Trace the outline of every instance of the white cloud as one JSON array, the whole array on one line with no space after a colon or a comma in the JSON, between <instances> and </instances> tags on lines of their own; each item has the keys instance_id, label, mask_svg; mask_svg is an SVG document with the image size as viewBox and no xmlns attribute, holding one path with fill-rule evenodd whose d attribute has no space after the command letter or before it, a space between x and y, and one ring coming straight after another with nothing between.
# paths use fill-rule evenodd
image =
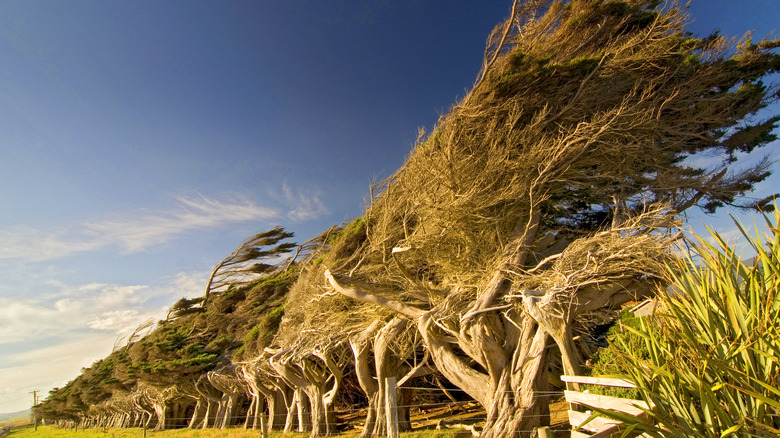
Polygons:
<instances>
[{"instance_id":1,"label":"white cloud","mask_svg":"<svg viewBox=\"0 0 780 438\"><path fill-rule=\"evenodd\" d=\"M87 229L98 236L102 242L117 244L128 252L137 252L166 242L180 235L194 230L216 228L229 223L263 220L267 220L278 216L278 212L274 209L260 206L245 198L236 198L226 201L199 196L195 198L177 197L178 207L169 211L155 214L147 214L139 217L122 218L87 224Z\"/></svg>"},{"instance_id":2,"label":"white cloud","mask_svg":"<svg viewBox=\"0 0 780 438\"><path fill-rule=\"evenodd\" d=\"M135 324L136 326L148 316L142 305L146 299L143 294L147 287L139 286L125 286L92 284L76 288L64 289L50 296L32 297L0 298L0 320L4 321L0 329L0 344L29 341L89 329L108 330L118 335ZM124 326L119 326L117 321L110 325L106 322L100 324L96 321L107 320L111 312L124 311L129 309L136 313L135 319L131 321L128 314L124 315Z\"/></svg>"},{"instance_id":3,"label":"white cloud","mask_svg":"<svg viewBox=\"0 0 780 438\"><path fill-rule=\"evenodd\" d=\"M290 209L287 214L288 218L295 221L311 220L329 212L326 207L320 199L320 194L319 190L298 190L296 194L285 182L282 188L285 201Z\"/></svg>"},{"instance_id":4,"label":"white cloud","mask_svg":"<svg viewBox=\"0 0 780 438\"><path fill-rule=\"evenodd\" d=\"M168 295L179 298L182 297L194 297L203 294L205 286L208 280L208 273L202 272L193 272L187 273L181 272L165 280L169 284L168 289Z\"/></svg>"},{"instance_id":5,"label":"white cloud","mask_svg":"<svg viewBox=\"0 0 780 438\"><path fill-rule=\"evenodd\" d=\"M53 264L29 263L64 257L78 253L115 248L127 252L141 251L197 231L211 230L233 224L287 217L294 220L311 219L326 211L317 191L297 191L285 185L282 196L274 200L278 208L269 208L243 197L215 199L203 196L177 197L170 207L156 211L144 210L107 216L87 222L49 229L20 226L0 230L0 275L28 287L11 286L0 289L0 347L4 351L0 361L0 412L14 411L30 406L25 393L36 388L45 391L54 386L61 386L76 376L79 368L106 356L117 339L125 338L145 321L164 318L168 308L177 298L200 296L203 292L209 272L181 272L144 284L85 283L81 284L64 283L53 278L74 277L67 269Z\"/></svg>"},{"instance_id":6,"label":"white cloud","mask_svg":"<svg viewBox=\"0 0 780 438\"><path fill-rule=\"evenodd\" d=\"M125 332L133 327L137 327L142 320L143 322L143 317L136 309L127 309L125 310L115 310L102 313L101 315L87 323L87 327L97 330L115 332Z\"/></svg>"},{"instance_id":7,"label":"white cloud","mask_svg":"<svg viewBox=\"0 0 780 438\"><path fill-rule=\"evenodd\" d=\"M200 295L205 282L204 273L179 273L163 279L152 285L122 285L93 283L75 286L51 283L58 290L44 295L8 298L0 297L0 344L32 341L58 335L88 331L110 332L116 337L126 336L142 323L151 319L156 320L163 318L167 309L162 303L169 305L181 296L190 297Z\"/></svg>"},{"instance_id":8,"label":"white cloud","mask_svg":"<svg viewBox=\"0 0 780 438\"><path fill-rule=\"evenodd\" d=\"M19 226L6 230L0 231L0 259L19 259L37 261L55 258L85 251L100 249L104 244L93 238L76 238L70 237L73 232L66 230L47 232L23 226Z\"/></svg>"},{"instance_id":9,"label":"white cloud","mask_svg":"<svg viewBox=\"0 0 780 438\"><path fill-rule=\"evenodd\" d=\"M0 369L0 412L16 412L30 407L32 398L29 392L33 390L41 390L40 396L45 397L50 389L63 386L78 375L80 368L89 366L94 362L106 356L113 349L114 335L102 333L97 333L75 339L69 339L52 346L37 348L32 348L18 353L6 354L4 358L12 365Z\"/></svg>"},{"instance_id":10,"label":"white cloud","mask_svg":"<svg viewBox=\"0 0 780 438\"><path fill-rule=\"evenodd\" d=\"M16 259L39 261L67 256L76 253L96 250L115 245L129 253L141 251L167 242L182 235L193 231L218 228L231 223L265 220L278 217L279 213L276 209L262 206L247 198L236 196L222 200L207 197L201 195L193 197L175 196L176 205L167 210L155 212L144 211L119 215L114 218L53 230L44 231L24 226L19 226L0 232L0 259Z\"/></svg>"},{"instance_id":11,"label":"white cloud","mask_svg":"<svg viewBox=\"0 0 780 438\"><path fill-rule=\"evenodd\" d=\"M169 304L182 296L189 297L201 295L206 274L199 272L181 272L161 279L149 285L125 285L94 283L73 286L52 281L46 286L54 291L38 296L22 295L12 298L0 297L0 343L4 352L0 360L0 412L13 412L29 407L30 401L27 393L33 389L42 389L44 397L49 388L63 385L77 376L80 368L89 366L95 361L105 357L111 350L115 342L125 339L142 323L151 319L155 321L165 317L167 309L161 303Z\"/></svg>"}]
</instances>

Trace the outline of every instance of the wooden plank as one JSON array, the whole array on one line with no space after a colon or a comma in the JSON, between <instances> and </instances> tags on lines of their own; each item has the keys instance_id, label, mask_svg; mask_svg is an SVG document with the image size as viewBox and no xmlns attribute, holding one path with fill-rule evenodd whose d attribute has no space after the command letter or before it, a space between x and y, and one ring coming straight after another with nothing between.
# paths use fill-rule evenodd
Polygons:
<instances>
[{"instance_id":1,"label":"wooden plank","mask_svg":"<svg viewBox=\"0 0 780 438\"><path fill-rule=\"evenodd\" d=\"M623 430L621 425L614 425L606 428L600 431L589 436L589 438L622 438ZM649 438L649 435L645 434L637 435L636 438Z\"/></svg>"},{"instance_id":2,"label":"wooden plank","mask_svg":"<svg viewBox=\"0 0 780 438\"><path fill-rule=\"evenodd\" d=\"M559 376L563 382L587 384L615 387L636 388L636 386L632 383L622 379L599 377L571 376L567 375Z\"/></svg>"},{"instance_id":3,"label":"wooden plank","mask_svg":"<svg viewBox=\"0 0 780 438\"><path fill-rule=\"evenodd\" d=\"M596 432L608 427L621 423L620 421L613 419L602 417L598 417L593 419L583 426L581 426L591 415L587 413L570 410L568 412L570 424L571 424L572 428L576 428L580 427L584 430L591 432Z\"/></svg>"},{"instance_id":4,"label":"wooden plank","mask_svg":"<svg viewBox=\"0 0 780 438\"><path fill-rule=\"evenodd\" d=\"M571 438L589 438L592 436L589 434L577 431L572 431L571 434Z\"/></svg>"},{"instance_id":5,"label":"wooden plank","mask_svg":"<svg viewBox=\"0 0 780 438\"><path fill-rule=\"evenodd\" d=\"M643 401L639 400L618 398L609 396L600 395L564 390L566 402L608 410L613 410L637 416L644 413L643 408L647 409L647 404Z\"/></svg>"},{"instance_id":6,"label":"wooden plank","mask_svg":"<svg viewBox=\"0 0 780 438\"><path fill-rule=\"evenodd\" d=\"M607 438L620 437L621 433L619 425L613 425L602 430L590 436L590 438Z\"/></svg>"}]
</instances>

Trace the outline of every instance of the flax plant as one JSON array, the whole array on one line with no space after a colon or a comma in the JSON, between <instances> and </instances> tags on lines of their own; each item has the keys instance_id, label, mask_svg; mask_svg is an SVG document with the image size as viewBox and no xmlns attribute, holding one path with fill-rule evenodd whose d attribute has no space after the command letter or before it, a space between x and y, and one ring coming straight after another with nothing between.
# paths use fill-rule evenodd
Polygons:
<instances>
[{"instance_id":1,"label":"flax plant","mask_svg":"<svg viewBox=\"0 0 780 438\"><path fill-rule=\"evenodd\" d=\"M654 425L650 426L634 418L620 416L628 425L628 431L642 431L657 437L775 437L780 435L780 282L780 212L776 206L772 217L765 216L768 231L762 234L757 227L753 236L737 221L737 226L756 255L754 263L743 261L739 253L716 232L710 230L712 241L696 236L692 244L694 255L680 258L668 267L673 287L662 293L660 310L652 317L643 319L639 329L625 327L644 341L647 351L640 352L629 343L618 341L618 348L627 373L651 408L647 413Z\"/></svg>"}]
</instances>

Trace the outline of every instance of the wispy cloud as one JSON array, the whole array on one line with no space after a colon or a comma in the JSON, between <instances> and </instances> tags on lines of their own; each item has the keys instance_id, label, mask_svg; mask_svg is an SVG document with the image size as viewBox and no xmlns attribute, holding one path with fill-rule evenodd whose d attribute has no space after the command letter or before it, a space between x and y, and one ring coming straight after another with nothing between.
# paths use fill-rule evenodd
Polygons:
<instances>
[{"instance_id":1,"label":"wispy cloud","mask_svg":"<svg viewBox=\"0 0 780 438\"><path fill-rule=\"evenodd\" d=\"M94 238L84 237L72 237L73 232L68 230L54 231L44 231L24 226L20 226L0 231L0 259L17 259L33 261L39 261L61 257L76 253L99 249L107 244Z\"/></svg>"},{"instance_id":2,"label":"wispy cloud","mask_svg":"<svg viewBox=\"0 0 780 438\"><path fill-rule=\"evenodd\" d=\"M48 296L24 298L0 298L0 317L3 321L0 331L0 344L29 341L90 329L109 331L117 335L137 325L146 318L150 317L152 312L143 308L142 303L146 300L143 294L149 288L142 286L122 286L102 284L92 284L76 288L62 290ZM101 323L114 312L125 312L121 327L117 322L112 324ZM129 318L129 311L135 318Z\"/></svg>"},{"instance_id":3,"label":"wispy cloud","mask_svg":"<svg viewBox=\"0 0 780 438\"><path fill-rule=\"evenodd\" d=\"M192 231L218 228L228 224L252 221L268 220L282 215L277 209L259 205L250 199L237 196L221 200L200 195L195 197L175 196L175 205L166 210L153 212L145 211L121 214L115 217L61 229L44 231L28 227L15 227L8 230L0 231L0 259L20 259L34 261L39 261L67 256L76 253L101 249L111 246L118 246L123 252L130 253L138 252L167 242Z\"/></svg>"},{"instance_id":4,"label":"wispy cloud","mask_svg":"<svg viewBox=\"0 0 780 438\"><path fill-rule=\"evenodd\" d=\"M138 310L132 309L116 310L105 312L87 323L88 327L97 330L113 332L124 332L131 327L137 327L142 321L150 319L145 316L152 316L148 314L144 315L140 314Z\"/></svg>"},{"instance_id":5,"label":"wispy cloud","mask_svg":"<svg viewBox=\"0 0 780 438\"><path fill-rule=\"evenodd\" d=\"M178 236L195 230L216 228L231 223L271 219L279 215L278 210L257 205L249 199L240 198L224 201L201 196L195 198L177 197L178 206L170 211L154 214L148 214L133 218L120 218L87 224L87 228L104 242L117 244L128 252L135 252L164 243Z\"/></svg>"},{"instance_id":6,"label":"wispy cloud","mask_svg":"<svg viewBox=\"0 0 780 438\"><path fill-rule=\"evenodd\" d=\"M184 297L191 297L199 294L203 292L208 279L209 273L207 272L180 272L165 280L168 285L166 291L167 296Z\"/></svg>"},{"instance_id":7,"label":"wispy cloud","mask_svg":"<svg viewBox=\"0 0 780 438\"><path fill-rule=\"evenodd\" d=\"M300 221L316 219L320 216L329 212L320 198L320 191L315 189L308 190L299 189L296 193L285 183L282 188L285 202L290 209L287 214L288 218L294 221Z\"/></svg>"}]
</instances>

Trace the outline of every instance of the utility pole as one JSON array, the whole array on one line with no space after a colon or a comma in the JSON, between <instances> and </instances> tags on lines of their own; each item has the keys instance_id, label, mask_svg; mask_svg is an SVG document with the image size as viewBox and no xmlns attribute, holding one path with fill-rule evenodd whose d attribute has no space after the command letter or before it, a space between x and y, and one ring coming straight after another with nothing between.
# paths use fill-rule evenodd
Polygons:
<instances>
[{"instance_id":1,"label":"utility pole","mask_svg":"<svg viewBox=\"0 0 780 438\"><path fill-rule=\"evenodd\" d=\"M39 390L34 390L30 392L29 393L29 394L33 394L33 401L32 416L34 428L35 431L37 431L37 422L36 413L35 409L38 404L38 397L37 393L41 391Z\"/></svg>"}]
</instances>

